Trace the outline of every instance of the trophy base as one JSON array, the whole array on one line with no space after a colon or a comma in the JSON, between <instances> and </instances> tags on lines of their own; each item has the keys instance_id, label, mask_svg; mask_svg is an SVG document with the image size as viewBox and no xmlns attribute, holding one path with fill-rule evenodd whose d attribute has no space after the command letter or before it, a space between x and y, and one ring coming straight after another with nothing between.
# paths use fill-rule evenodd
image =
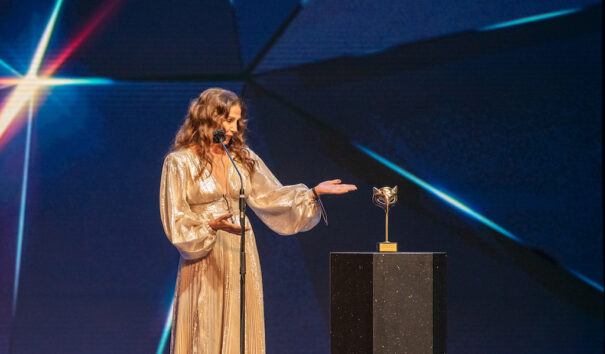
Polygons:
<instances>
[{"instance_id":1,"label":"trophy base","mask_svg":"<svg viewBox=\"0 0 605 354\"><path fill-rule=\"evenodd\" d=\"M377 251L380 252L397 252L398 250L397 243L395 242L378 242L377 245Z\"/></svg>"}]
</instances>

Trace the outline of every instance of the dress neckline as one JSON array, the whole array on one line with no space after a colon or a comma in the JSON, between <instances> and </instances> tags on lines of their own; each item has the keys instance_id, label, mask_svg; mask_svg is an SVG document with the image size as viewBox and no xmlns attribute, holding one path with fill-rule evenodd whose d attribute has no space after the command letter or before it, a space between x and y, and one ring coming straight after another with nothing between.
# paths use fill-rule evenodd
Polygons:
<instances>
[{"instance_id":1,"label":"dress neckline","mask_svg":"<svg viewBox=\"0 0 605 354\"><path fill-rule=\"evenodd\" d=\"M219 182L215 176L210 170L209 173L214 182L217 187L221 192L223 196L227 195L227 191L224 190L222 185ZM229 184L230 179L231 171L233 167L232 164L229 164L226 170L226 177L225 175L226 181L226 189L230 189L229 188L230 182Z\"/></svg>"},{"instance_id":2,"label":"dress neckline","mask_svg":"<svg viewBox=\"0 0 605 354\"><path fill-rule=\"evenodd\" d=\"M204 167L204 171L206 171L209 175L218 190L221 194L221 195L226 196L228 192L230 183L230 177L232 173L233 166L230 160L226 172L226 180L227 178L226 189L228 190L224 190L223 187L213 173L206 167ZM200 162L198 157L196 153L187 147L186 151L190 154L190 158L193 157L193 161L200 167Z\"/></svg>"}]
</instances>

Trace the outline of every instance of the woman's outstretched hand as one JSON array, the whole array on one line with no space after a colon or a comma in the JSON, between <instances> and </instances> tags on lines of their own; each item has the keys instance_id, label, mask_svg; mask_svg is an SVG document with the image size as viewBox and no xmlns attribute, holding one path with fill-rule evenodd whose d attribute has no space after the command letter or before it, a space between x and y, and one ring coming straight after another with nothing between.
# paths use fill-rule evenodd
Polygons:
<instances>
[{"instance_id":1,"label":"woman's outstretched hand","mask_svg":"<svg viewBox=\"0 0 605 354\"><path fill-rule=\"evenodd\" d=\"M350 184L341 184L341 179L331 180L322 182L318 184L315 188L315 190L318 195L327 194L342 194L347 193L351 191L357 190L357 186Z\"/></svg>"},{"instance_id":2,"label":"woman's outstretched hand","mask_svg":"<svg viewBox=\"0 0 605 354\"><path fill-rule=\"evenodd\" d=\"M208 224L212 229L216 231L221 230L230 233L238 235L242 234L241 233L241 226L232 223L227 220L234 214L230 213L221 216L209 222ZM250 227L246 226L246 231L250 230Z\"/></svg>"}]
</instances>

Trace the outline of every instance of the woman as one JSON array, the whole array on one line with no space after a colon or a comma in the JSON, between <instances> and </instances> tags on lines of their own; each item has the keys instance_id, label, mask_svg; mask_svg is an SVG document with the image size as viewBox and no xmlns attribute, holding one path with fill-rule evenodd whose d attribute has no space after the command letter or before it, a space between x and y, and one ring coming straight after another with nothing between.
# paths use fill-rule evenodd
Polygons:
<instances>
[{"instance_id":1,"label":"woman","mask_svg":"<svg viewBox=\"0 0 605 354\"><path fill-rule=\"evenodd\" d=\"M212 142L212 133L218 129L224 129L226 137L225 143L243 177L247 205L274 231L281 234L291 234L312 229L320 220L319 194L341 194L357 189L354 185L340 184L340 180L324 181L311 190L303 185L282 186L257 155L246 146L244 135L246 130L245 107L239 98L232 92L217 88L205 90L191 105L185 121L177 134L171 153L165 159L162 175L160 194L160 206L163 225L168 238L179 250L181 257L176 285L171 347L171 353L234 353L239 351L239 301L240 297L239 266L240 235L239 216L233 211L238 209L240 180L222 146ZM264 316L261 271L254 235L251 228L247 227L246 242L246 353L265 353Z\"/></svg>"}]
</instances>

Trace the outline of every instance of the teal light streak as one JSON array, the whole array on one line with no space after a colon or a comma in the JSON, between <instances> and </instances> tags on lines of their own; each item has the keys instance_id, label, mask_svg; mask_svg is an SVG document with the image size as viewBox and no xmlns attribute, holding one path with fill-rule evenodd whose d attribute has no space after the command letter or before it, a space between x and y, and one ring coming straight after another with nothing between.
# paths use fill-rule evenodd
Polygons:
<instances>
[{"instance_id":1,"label":"teal light streak","mask_svg":"<svg viewBox=\"0 0 605 354\"><path fill-rule=\"evenodd\" d=\"M572 13L577 12L581 10L581 8L572 8L574 9L569 9L546 13L532 16L518 19L504 22L484 27L479 29L479 31L486 31L498 29L508 27L515 26L528 23L547 19L565 15Z\"/></svg>"},{"instance_id":2,"label":"teal light streak","mask_svg":"<svg viewBox=\"0 0 605 354\"><path fill-rule=\"evenodd\" d=\"M369 149L357 143L353 143L354 146L363 152L404 177L446 202L452 206L472 217L480 222L513 240L524 245L524 242L516 236L504 228L487 218L453 197L443 192L409 172Z\"/></svg>"},{"instance_id":3,"label":"teal light streak","mask_svg":"<svg viewBox=\"0 0 605 354\"><path fill-rule=\"evenodd\" d=\"M15 75L19 77L22 77L22 75L11 66L7 63L4 60L0 59L0 66L4 67L6 69Z\"/></svg>"},{"instance_id":4,"label":"teal light streak","mask_svg":"<svg viewBox=\"0 0 605 354\"><path fill-rule=\"evenodd\" d=\"M43 86L52 86L75 85L107 85L116 83L113 80L104 78L60 78L54 77L49 79L36 79L36 82Z\"/></svg>"},{"instance_id":5,"label":"teal light streak","mask_svg":"<svg viewBox=\"0 0 605 354\"><path fill-rule=\"evenodd\" d=\"M174 302L174 298L173 297L169 310L162 334L158 348L156 352L156 354L163 354L170 335L172 325L173 313Z\"/></svg>"},{"instance_id":6,"label":"teal light streak","mask_svg":"<svg viewBox=\"0 0 605 354\"><path fill-rule=\"evenodd\" d=\"M572 269L567 268L568 271L574 275L587 283L598 290L603 293L604 291L603 285L597 283L591 279Z\"/></svg>"},{"instance_id":7,"label":"teal light streak","mask_svg":"<svg viewBox=\"0 0 605 354\"><path fill-rule=\"evenodd\" d=\"M525 246L525 242L494 222L490 220L454 198L436 188L397 165L369 149L359 144L354 142L353 145L363 152L399 174L403 176L424 189L435 195L449 204L469 215L489 227L495 230L509 238ZM562 266L565 270L599 291L604 292L603 286L578 272L572 269Z\"/></svg>"},{"instance_id":8,"label":"teal light streak","mask_svg":"<svg viewBox=\"0 0 605 354\"><path fill-rule=\"evenodd\" d=\"M17 250L16 254L14 282L13 289L13 294L12 315L14 319L16 314L18 294L21 262L23 241L25 215L27 195L28 176L30 155L31 137L33 118L33 97L29 103L28 121L26 137L26 141L24 158L23 171L21 194L20 207L18 226Z\"/></svg>"}]
</instances>

